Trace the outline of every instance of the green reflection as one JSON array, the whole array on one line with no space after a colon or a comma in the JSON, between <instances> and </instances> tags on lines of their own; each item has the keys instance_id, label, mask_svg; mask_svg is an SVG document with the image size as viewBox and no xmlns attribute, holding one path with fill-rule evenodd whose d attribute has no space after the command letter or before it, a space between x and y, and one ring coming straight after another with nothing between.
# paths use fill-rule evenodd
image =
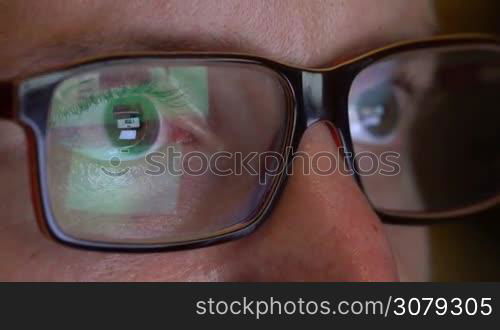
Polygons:
<instances>
[{"instance_id":1,"label":"green reflection","mask_svg":"<svg viewBox=\"0 0 500 330\"><path fill-rule=\"evenodd\" d=\"M59 157L49 157L54 161L67 165L66 173L58 172L58 191L63 192L56 203L63 209L85 211L98 215L143 215L152 213L159 214L171 212L176 207L180 178L165 174L155 177L144 175L147 164L143 163L146 152L160 150L170 142L166 139L159 145L162 126L179 116L193 116L206 118L209 111L207 68L198 66L181 66L168 68L156 67L149 69L150 81L139 85L128 85L103 90L99 83L101 72L97 72L74 77L63 82L56 90L49 119L49 130L56 133L51 148ZM115 177L106 174L103 169L116 174L128 168L125 175ZM110 160L117 156L121 161L119 165L114 165ZM117 74L128 69L125 65L121 68L114 68ZM182 146L174 146L180 150Z\"/></svg>"}]
</instances>

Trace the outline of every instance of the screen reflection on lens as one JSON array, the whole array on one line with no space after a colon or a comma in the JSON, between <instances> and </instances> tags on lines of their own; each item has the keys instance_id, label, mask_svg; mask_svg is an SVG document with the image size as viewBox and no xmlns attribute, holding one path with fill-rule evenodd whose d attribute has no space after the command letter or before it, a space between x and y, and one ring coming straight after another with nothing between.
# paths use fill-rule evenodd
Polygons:
<instances>
[{"instance_id":1,"label":"screen reflection on lens","mask_svg":"<svg viewBox=\"0 0 500 330\"><path fill-rule=\"evenodd\" d=\"M86 70L65 80L57 86L53 96L47 138L47 173L51 206L57 223L66 234L78 239L119 243L166 243L206 238L248 223L262 206L273 182L260 183L258 174L244 173L228 175L216 175L209 169L203 173L178 172L186 166L187 156L195 153L209 158L221 152L249 154L253 152L282 151L287 122L285 90L279 77L272 71L256 65L183 63L179 61L143 59L132 64L115 64ZM199 158L191 157L189 163L190 168L203 165ZM230 162L219 162L223 170L235 166ZM182 157L172 157L176 153Z\"/></svg>"}]
</instances>

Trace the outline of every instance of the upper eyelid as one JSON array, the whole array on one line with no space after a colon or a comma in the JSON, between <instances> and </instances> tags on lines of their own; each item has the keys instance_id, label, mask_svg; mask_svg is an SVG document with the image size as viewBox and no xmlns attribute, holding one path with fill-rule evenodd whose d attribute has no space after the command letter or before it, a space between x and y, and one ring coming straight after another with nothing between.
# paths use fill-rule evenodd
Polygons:
<instances>
[{"instance_id":1,"label":"upper eyelid","mask_svg":"<svg viewBox=\"0 0 500 330\"><path fill-rule=\"evenodd\" d=\"M144 93L159 98L173 97L168 101L172 104L170 105L181 106L181 104L175 104L174 101L180 100L183 94L181 90L176 88L171 88L167 90L161 90L153 83L147 83L136 86L126 86L109 89L99 94L90 96L72 105L62 108L57 111L56 120L64 119L72 115L76 116L89 110L93 106L99 105L115 97L119 97L125 94L135 94ZM168 97L165 93L171 93Z\"/></svg>"}]
</instances>

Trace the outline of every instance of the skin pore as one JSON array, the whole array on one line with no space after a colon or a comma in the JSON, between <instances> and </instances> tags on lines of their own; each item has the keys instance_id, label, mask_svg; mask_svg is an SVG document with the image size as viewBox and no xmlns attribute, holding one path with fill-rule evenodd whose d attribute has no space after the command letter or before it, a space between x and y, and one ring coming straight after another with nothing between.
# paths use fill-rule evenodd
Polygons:
<instances>
[{"instance_id":1,"label":"skin pore","mask_svg":"<svg viewBox=\"0 0 500 330\"><path fill-rule=\"evenodd\" d=\"M189 251L148 254L123 254L82 251L62 246L46 239L38 230L30 198L26 139L21 128L2 120L0 126L0 241L0 280L154 280L199 281L359 280L390 281L398 278L424 280L428 277L427 259L428 245L424 229L383 226L352 178L336 174L326 177L298 174L291 177L277 207L263 226L250 236L227 244ZM365 51L397 41L428 36L434 30L434 17L430 1L382 0L279 1L183 0L162 1L68 0L0 0L0 79L5 80L89 56L120 52L148 50L194 50L250 53L305 67L324 67ZM327 127L321 123L306 132L301 144L301 150L312 154L323 151L336 152L337 148Z\"/></svg>"}]
</instances>

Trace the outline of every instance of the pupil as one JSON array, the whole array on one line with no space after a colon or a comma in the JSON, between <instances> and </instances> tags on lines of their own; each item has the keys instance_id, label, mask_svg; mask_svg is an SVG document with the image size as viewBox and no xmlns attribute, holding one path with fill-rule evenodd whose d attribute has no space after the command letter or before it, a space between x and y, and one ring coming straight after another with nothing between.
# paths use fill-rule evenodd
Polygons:
<instances>
[{"instance_id":1,"label":"pupil","mask_svg":"<svg viewBox=\"0 0 500 330\"><path fill-rule=\"evenodd\" d=\"M139 97L130 97L114 102L108 110L107 133L111 144L122 152L136 154L146 151L154 144L158 137L159 131L159 120L157 112L153 104L145 98Z\"/></svg>"},{"instance_id":2,"label":"pupil","mask_svg":"<svg viewBox=\"0 0 500 330\"><path fill-rule=\"evenodd\" d=\"M358 108L358 117L360 122L369 133L376 137L383 137L391 134L397 126L398 116L398 107L396 99L389 86L388 89L386 84L366 92L360 99L360 105Z\"/></svg>"}]
</instances>

